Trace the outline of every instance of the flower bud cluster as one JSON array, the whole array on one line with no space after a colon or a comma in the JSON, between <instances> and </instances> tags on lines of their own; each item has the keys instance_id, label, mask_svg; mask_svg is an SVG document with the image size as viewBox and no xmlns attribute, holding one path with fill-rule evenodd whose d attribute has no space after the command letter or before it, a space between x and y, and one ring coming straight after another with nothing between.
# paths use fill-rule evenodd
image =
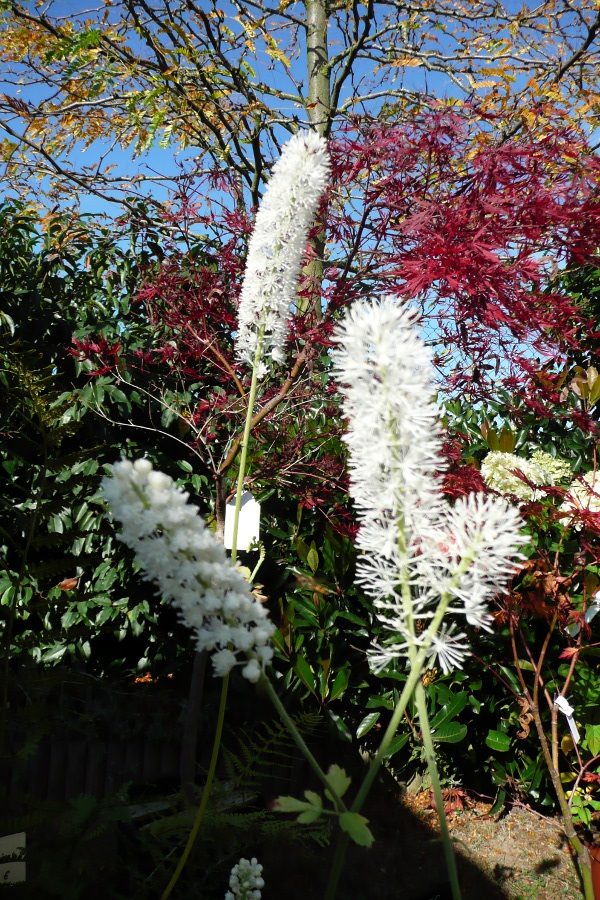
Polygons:
<instances>
[{"instance_id":1,"label":"flower bud cluster","mask_svg":"<svg viewBox=\"0 0 600 900\"><path fill-rule=\"evenodd\" d=\"M243 858L233 867L230 876L229 885L230 889L225 895L224 900L261 900L261 890L264 886L264 881L262 877L262 865L258 863L255 857L250 860Z\"/></svg>"},{"instance_id":2,"label":"flower bud cluster","mask_svg":"<svg viewBox=\"0 0 600 900\"><path fill-rule=\"evenodd\" d=\"M154 469L148 459L139 459L133 463L124 459L112 466L112 478L103 478L102 489L113 516L123 526L119 537L134 553L147 579L156 582L162 596L176 606L182 619L195 633L197 650L213 651L212 662L216 674L224 677L238 662L238 653L246 654L241 674L250 681L257 682L264 666L270 662L273 652L269 642L275 629L265 608L256 600L243 576L227 557L224 548L205 525L195 507L187 502L189 495L176 486L169 476Z\"/></svg>"}]
</instances>

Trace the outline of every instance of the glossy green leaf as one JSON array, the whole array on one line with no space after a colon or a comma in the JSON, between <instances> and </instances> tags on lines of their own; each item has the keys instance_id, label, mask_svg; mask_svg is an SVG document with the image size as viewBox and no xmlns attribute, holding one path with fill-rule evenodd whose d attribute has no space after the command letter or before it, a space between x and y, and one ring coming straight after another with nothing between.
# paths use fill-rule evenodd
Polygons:
<instances>
[{"instance_id":1,"label":"glossy green leaf","mask_svg":"<svg viewBox=\"0 0 600 900\"><path fill-rule=\"evenodd\" d=\"M315 679L314 674L309 664L304 656L297 654L294 665L294 669L296 673L305 686L315 695Z\"/></svg>"},{"instance_id":2,"label":"glossy green leaf","mask_svg":"<svg viewBox=\"0 0 600 900\"><path fill-rule=\"evenodd\" d=\"M374 726L380 718L380 712L374 712L366 715L359 724L356 731L356 736L359 740L366 735Z\"/></svg>"},{"instance_id":3,"label":"glossy green leaf","mask_svg":"<svg viewBox=\"0 0 600 900\"><path fill-rule=\"evenodd\" d=\"M488 747L499 752L507 752L510 748L510 740L509 736L502 732L495 730L490 730L485 738L485 742Z\"/></svg>"},{"instance_id":4,"label":"glossy green leaf","mask_svg":"<svg viewBox=\"0 0 600 900\"><path fill-rule=\"evenodd\" d=\"M438 731L445 723L455 719L458 714L464 709L468 702L469 696L467 692L462 692L456 695L452 695L450 699L446 702L430 721L430 726L432 730Z\"/></svg>"},{"instance_id":5,"label":"glossy green leaf","mask_svg":"<svg viewBox=\"0 0 600 900\"><path fill-rule=\"evenodd\" d=\"M466 736L468 731L467 726L455 721L445 723L435 730L432 735L434 742L457 743L463 740Z\"/></svg>"},{"instance_id":6,"label":"glossy green leaf","mask_svg":"<svg viewBox=\"0 0 600 900\"><path fill-rule=\"evenodd\" d=\"M330 700L335 700L342 696L348 686L349 680L349 669L345 667L345 668L339 670L336 675L330 692Z\"/></svg>"}]
</instances>

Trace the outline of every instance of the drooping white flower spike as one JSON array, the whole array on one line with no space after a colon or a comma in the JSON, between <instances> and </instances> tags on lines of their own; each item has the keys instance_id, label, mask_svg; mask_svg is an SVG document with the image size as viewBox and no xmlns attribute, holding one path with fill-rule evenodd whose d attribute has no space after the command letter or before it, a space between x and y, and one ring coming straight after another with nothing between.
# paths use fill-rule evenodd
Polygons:
<instances>
[{"instance_id":1,"label":"drooping white flower spike","mask_svg":"<svg viewBox=\"0 0 600 900\"><path fill-rule=\"evenodd\" d=\"M132 549L148 580L156 582L162 596L176 606L183 621L195 632L197 650L215 651L212 658L215 675L224 676L239 662L238 654L244 654L242 676L255 683L274 654L269 642L275 628L265 608L257 601L243 577L227 557L223 547L205 525L196 507L187 502L189 495L176 486L168 475L154 470L149 460L139 459L133 463L124 459L112 466L112 477L102 479L102 490L113 516L123 526L119 539Z\"/></svg>"},{"instance_id":2,"label":"drooping white flower spike","mask_svg":"<svg viewBox=\"0 0 600 900\"><path fill-rule=\"evenodd\" d=\"M363 300L354 305L335 332L334 370L341 389L348 427L345 439L350 451L350 489L359 517L357 580L372 598L380 623L390 636L374 648L370 663L379 670L400 656L411 656L424 646L445 672L460 665L469 651L465 635L457 629L457 620L488 629L490 599L504 588L512 574L517 549L521 542L519 513L505 499L473 494L450 507L441 494L440 476L443 466L437 408L433 398L433 372L427 348L416 333L417 315L391 297L377 302ZM441 604L450 619L432 632L429 626Z\"/></svg>"},{"instance_id":3,"label":"drooping white flower spike","mask_svg":"<svg viewBox=\"0 0 600 900\"><path fill-rule=\"evenodd\" d=\"M249 244L245 274L239 304L236 354L240 360L253 364L259 328L264 328L264 353L280 364L285 360L284 347L287 334L287 324L297 297L298 280L309 231L314 219L319 201L325 189L329 174L329 161L325 139L312 130L296 133L283 147L281 156L275 165L257 213L254 229Z\"/></svg>"}]
</instances>

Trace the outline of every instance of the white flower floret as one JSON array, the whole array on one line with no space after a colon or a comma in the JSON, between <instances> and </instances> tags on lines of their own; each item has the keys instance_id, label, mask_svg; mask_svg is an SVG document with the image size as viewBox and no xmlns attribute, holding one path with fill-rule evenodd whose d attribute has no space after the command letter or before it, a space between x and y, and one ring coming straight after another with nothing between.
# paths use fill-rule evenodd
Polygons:
<instances>
[{"instance_id":1,"label":"white flower floret","mask_svg":"<svg viewBox=\"0 0 600 900\"><path fill-rule=\"evenodd\" d=\"M553 457L544 451L537 449L529 460L510 453L495 451L488 453L482 464L481 473L486 485L499 493L512 495L526 501L537 499L544 494L528 484L540 486L553 486L571 477L571 469L566 461Z\"/></svg>"},{"instance_id":2,"label":"white flower floret","mask_svg":"<svg viewBox=\"0 0 600 900\"><path fill-rule=\"evenodd\" d=\"M219 677L225 677L233 668L237 664L237 659L234 653L228 649L222 649L222 650L215 652L212 657L212 663L215 674Z\"/></svg>"},{"instance_id":3,"label":"white flower floret","mask_svg":"<svg viewBox=\"0 0 600 900\"><path fill-rule=\"evenodd\" d=\"M325 140L314 131L302 131L293 136L283 148L281 156L275 165L257 214L255 225L249 244L246 267L239 305L236 350L238 358L253 364L259 328L264 328L264 352L279 364L285 360L284 347L288 329L287 323L296 302L299 275L309 232L329 176L329 160ZM261 375L266 368L261 365Z\"/></svg>"},{"instance_id":4,"label":"white flower floret","mask_svg":"<svg viewBox=\"0 0 600 900\"><path fill-rule=\"evenodd\" d=\"M488 629L491 620L486 605L493 596L504 589L515 570L515 563L518 558L517 547L527 539L519 533L522 522L517 510L505 499L473 493L465 497L459 498L453 506L447 505L440 523L441 527L433 539L431 534L424 539L422 555L417 561L420 583L454 598L450 611L464 615L469 624Z\"/></svg>"},{"instance_id":5,"label":"white flower floret","mask_svg":"<svg viewBox=\"0 0 600 900\"><path fill-rule=\"evenodd\" d=\"M369 662L378 671L400 656L413 657L421 647L447 671L461 665L468 650L465 636L453 621L445 622L437 631L429 631L439 608L450 617L482 628L489 628L488 601L505 587L514 570L517 547L522 542L518 512L504 499L473 494L450 507L441 494L440 473L443 469L438 410L433 398L433 372L427 348L416 334L417 315L391 297L378 302L360 301L353 306L333 336L338 346L332 355L348 424L345 440L350 450L350 490L361 523L356 542L360 551L356 579L373 601L378 621L387 635L373 646Z\"/></svg>"},{"instance_id":6,"label":"white flower floret","mask_svg":"<svg viewBox=\"0 0 600 900\"><path fill-rule=\"evenodd\" d=\"M188 503L188 494L178 488L168 475L154 470L147 459L134 462L123 460L114 464L111 478L103 478L102 489L113 516L123 526L119 538L133 550L148 580L156 582L163 597L176 605L184 622L195 631L197 649L211 651L215 674L225 676L238 662L237 653L242 652L250 658L241 672L252 681L257 681L270 658L264 651L275 629L265 610L252 594L243 576L227 557L223 547L205 525L196 507Z\"/></svg>"},{"instance_id":7,"label":"white flower floret","mask_svg":"<svg viewBox=\"0 0 600 900\"><path fill-rule=\"evenodd\" d=\"M264 881L262 877L263 866L258 863L257 859L254 857L250 860L243 858L232 868L229 881L230 890L226 892L224 900L261 900L262 895L261 891L264 886Z\"/></svg>"},{"instance_id":8,"label":"white flower floret","mask_svg":"<svg viewBox=\"0 0 600 900\"><path fill-rule=\"evenodd\" d=\"M445 674L457 668L461 668L470 651L469 644L465 634L457 632L456 625L443 623L438 633L433 636L431 650L428 658L437 662Z\"/></svg>"}]
</instances>

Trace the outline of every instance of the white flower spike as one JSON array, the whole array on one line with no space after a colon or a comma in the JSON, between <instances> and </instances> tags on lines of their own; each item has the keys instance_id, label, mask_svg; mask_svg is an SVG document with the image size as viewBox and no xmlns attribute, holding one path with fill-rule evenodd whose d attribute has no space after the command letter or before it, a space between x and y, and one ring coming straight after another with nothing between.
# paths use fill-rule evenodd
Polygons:
<instances>
[{"instance_id":1,"label":"white flower spike","mask_svg":"<svg viewBox=\"0 0 600 900\"><path fill-rule=\"evenodd\" d=\"M215 675L224 676L238 663L237 653L244 653L242 675L255 683L274 654L269 642L275 629L264 607L256 600L243 576L228 559L223 547L205 525L195 507L187 502L189 495L176 486L168 475L154 470L149 460L141 459L133 463L124 459L112 466L112 478L103 478L102 489L113 516L123 527L118 538L133 550L148 580L156 582L162 596L176 606L185 624L195 631L197 650L215 651L212 658Z\"/></svg>"},{"instance_id":2,"label":"white flower spike","mask_svg":"<svg viewBox=\"0 0 600 900\"><path fill-rule=\"evenodd\" d=\"M371 665L381 670L397 657L413 655L423 645L445 672L461 665L468 652L466 637L457 627L456 620L489 629L488 601L505 587L515 568L516 550L521 542L519 513L505 499L473 494L450 506L441 495L440 476L443 466L437 408L433 399L433 371L427 349L416 333L417 316L405 306L389 297L378 302L361 301L354 305L334 334L338 347L333 354L335 372L341 390L348 427L345 439L350 451L350 489L359 517L357 580L371 597L380 623L389 636L373 647ZM448 618L435 633L428 636L428 625L443 601Z\"/></svg>"},{"instance_id":3,"label":"white flower spike","mask_svg":"<svg viewBox=\"0 0 600 900\"><path fill-rule=\"evenodd\" d=\"M245 274L239 304L236 352L240 360L253 364L259 327L264 327L264 353L278 363L285 362L284 347L288 328L287 324L297 297L298 280L309 231L314 220L318 204L327 184L330 166L325 140L314 131L303 131L293 136L283 148L281 156L275 165L257 214L254 228L249 244ZM261 365L261 375L266 370Z\"/></svg>"}]
</instances>

